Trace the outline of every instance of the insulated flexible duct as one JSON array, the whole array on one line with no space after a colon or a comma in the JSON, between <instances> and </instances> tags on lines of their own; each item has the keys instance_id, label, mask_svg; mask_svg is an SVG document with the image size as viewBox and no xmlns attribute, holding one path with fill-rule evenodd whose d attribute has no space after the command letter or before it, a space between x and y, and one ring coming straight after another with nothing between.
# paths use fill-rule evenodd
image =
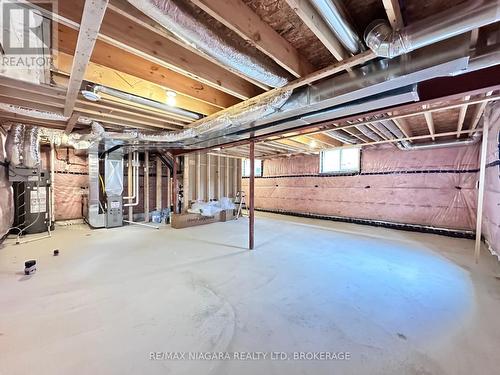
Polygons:
<instances>
[{"instance_id":1,"label":"insulated flexible duct","mask_svg":"<svg viewBox=\"0 0 500 375\"><path fill-rule=\"evenodd\" d=\"M394 30L383 20L377 20L371 23L366 29L364 38L368 47L379 56L391 58L402 55L422 47L450 38L495 22L500 21L500 2L496 0L474 0L472 1L466 1L460 5L430 17L399 30Z\"/></svg>"},{"instance_id":2,"label":"insulated flexible duct","mask_svg":"<svg viewBox=\"0 0 500 375\"><path fill-rule=\"evenodd\" d=\"M413 144L407 140L403 140L396 143L396 144L399 149L407 151L412 150L417 150L432 149L450 147L471 145L477 143L481 139L481 135L478 131L470 137L466 139L457 139L450 141L442 141L432 142L417 144ZM406 137L397 125L391 120L381 120L379 124L387 130L394 134L395 138L404 138ZM395 139L392 136L391 139Z\"/></svg>"},{"instance_id":3,"label":"insulated flexible duct","mask_svg":"<svg viewBox=\"0 0 500 375\"><path fill-rule=\"evenodd\" d=\"M194 14L183 1L162 0L127 0L133 5L151 18L155 20L178 38L224 65L256 81L272 87L282 87L288 82L285 72L280 70L272 60L268 62L248 50L241 47L216 31L202 19Z\"/></svg>"},{"instance_id":4,"label":"insulated flexible duct","mask_svg":"<svg viewBox=\"0 0 500 375\"><path fill-rule=\"evenodd\" d=\"M355 144L360 143L358 139L348 134L341 130L331 130L326 132L332 137L344 143L351 144Z\"/></svg>"},{"instance_id":5,"label":"insulated flexible duct","mask_svg":"<svg viewBox=\"0 0 500 375\"><path fill-rule=\"evenodd\" d=\"M201 118L199 114L152 100L118 90L107 87L100 85L95 85L91 91L96 94L103 93L127 101L146 106L154 108L176 115L183 117L190 120L197 120Z\"/></svg>"},{"instance_id":6,"label":"insulated flexible duct","mask_svg":"<svg viewBox=\"0 0 500 375\"><path fill-rule=\"evenodd\" d=\"M311 0L311 2L321 15L337 38L350 53L355 54L364 50L364 45L353 28L349 23L341 5L336 2L339 0Z\"/></svg>"},{"instance_id":7,"label":"insulated flexible duct","mask_svg":"<svg viewBox=\"0 0 500 375\"><path fill-rule=\"evenodd\" d=\"M23 158L23 165L27 168L38 168L40 165L40 149L39 128L36 126L31 126L27 125L25 131L24 141Z\"/></svg>"},{"instance_id":8,"label":"insulated flexible duct","mask_svg":"<svg viewBox=\"0 0 500 375\"><path fill-rule=\"evenodd\" d=\"M14 167L38 168L40 164L39 135L39 128L36 126L27 125L19 123L13 123L11 126L6 142L6 150L7 158Z\"/></svg>"},{"instance_id":9,"label":"insulated flexible duct","mask_svg":"<svg viewBox=\"0 0 500 375\"><path fill-rule=\"evenodd\" d=\"M364 125L359 125L355 127L364 135L370 139L374 141L381 141L382 139L378 134L371 130L368 126Z\"/></svg>"},{"instance_id":10,"label":"insulated flexible duct","mask_svg":"<svg viewBox=\"0 0 500 375\"><path fill-rule=\"evenodd\" d=\"M23 164L23 155L24 143L25 125L18 123L16 123L11 125L6 141L5 147L7 160L14 166L18 166Z\"/></svg>"}]
</instances>

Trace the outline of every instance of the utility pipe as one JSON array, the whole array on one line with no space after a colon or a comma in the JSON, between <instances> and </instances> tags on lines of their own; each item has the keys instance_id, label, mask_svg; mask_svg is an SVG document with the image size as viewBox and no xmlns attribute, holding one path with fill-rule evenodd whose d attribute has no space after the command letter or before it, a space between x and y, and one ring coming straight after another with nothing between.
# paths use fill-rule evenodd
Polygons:
<instances>
[{"instance_id":1,"label":"utility pipe","mask_svg":"<svg viewBox=\"0 0 500 375\"><path fill-rule=\"evenodd\" d=\"M347 20L347 17L341 5L337 3L337 0L311 0L311 2L328 25L331 30L342 44L350 53L355 54L362 52L365 48L357 34Z\"/></svg>"},{"instance_id":2,"label":"utility pipe","mask_svg":"<svg viewBox=\"0 0 500 375\"><path fill-rule=\"evenodd\" d=\"M122 205L125 207L130 207L137 206L139 203L139 156L137 151L135 151L134 154L134 159L135 163L133 162L135 164L134 168L136 169L136 175L134 187L135 192L134 193L134 197L132 198L127 197L125 198L131 200L135 199L135 202L131 203L130 202L126 204Z\"/></svg>"},{"instance_id":3,"label":"utility pipe","mask_svg":"<svg viewBox=\"0 0 500 375\"><path fill-rule=\"evenodd\" d=\"M50 173L51 185L50 190L51 216L51 224L55 222L55 148L54 143L55 142L51 141L50 146Z\"/></svg>"},{"instance_id":4,"label":"utility pipe","mask_svg":"<svg viewBox=\"0 0 500 375\"><path fill-rule=\"evenodd\" d=\"M159 226L137 222L135 222L127 220L122 220L125 222L129 224L137 225L142 226L143 226L154 229L160 229Z\"/></svg>"},{"instance_id":5,"label":"utility pipe","mask_svg":"<svg viewBox=\"0 0 500 375\"><path fill-rule=\"evenodd\" d=\"M105 86L99 85L95 85L92 90L95 94L102 93L127 101L146 106L158 109L168 113L182 117L188 120L197 120L201 118L199 114L166 104L131 94L118 90L113 89Z\"/></svg>"},{"instance_id":6,"label":"utility pipe","mask_svg":"<svg viewBox=\"0 0 500 375\"><path fill-rule=\"evenodd\" d=\"M366 29L364 38L367 45L377 56L391 58L402 55L426 46L470 31L496 22L500 20L500 2L496 0L474 0L472 1L467 1L457 6L439 13L408 26L400 30L393 30L389 24L383 20L377 20L372 22Z\"/></svg>"}]
</instances>

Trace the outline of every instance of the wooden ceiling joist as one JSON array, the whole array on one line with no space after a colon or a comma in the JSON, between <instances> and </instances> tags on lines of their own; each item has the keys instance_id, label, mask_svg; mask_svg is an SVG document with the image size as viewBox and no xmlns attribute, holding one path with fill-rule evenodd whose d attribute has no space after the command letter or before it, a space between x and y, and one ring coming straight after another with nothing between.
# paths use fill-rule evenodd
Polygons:
<instances>
[{"instance_id":1,"label":"wooden ceiling joist","mask_svg":"<svg viewBox=\"0 0 500 375\"><path fill-rule=\"evenodd\" d=\"M107 6L109 0L89 0L85 2L81 19L81 23L75 50L75 56L70 75L70 81L68 87L64 112L64 116L70 116L73 111L74 105L78 96L84 76L86 68L91 56Z\"/></svg>"},{"instance_id":2,"label":"wooden ceiling joist","mask_svg":"<svg viewBox=\"0 0 500 375\"><path fill-rule=\"evenodd\" d=\"M86 81L105 86L135 95L160 102L165 103L167 99L167 91L169 88L161 86L132 75L125 73L91 62L87 66L84 78ZM181 93L177 93L176 100L176 106L180 108L205 115L209 115L216 112L221 108L199 100L192 98ZM55 72L66 75L69 71L67 67L71 67L73 56L59 52L54 62Z\"/></svg>"},{"instance_id":3,"label":"wooden ceiling joist","mask_svg":"<svg viewBox=\"0 0 500 375\"><path fill-rule=\"evenodd\" d=\"M463 129L463 127L467 111L468 107L468 105L465 105L460 108L459 113L457 125L457 132L459 132ZM470 100L470 96L468 95L463 99L467 101ZM457 138L458 138L462 135L459 133L457 134Z\"/></svg>"},{"instance_id":4,"label":"wooden ceiling joist","mask_svg":"<svg viewBox=\"0 0 500 375\"><path fill-rule=\"evenodd\" d=\"M198 81L194 77L189 78L163 66L152 62L102 41L98 40L94 48L91 61L97 64L140 78L158 85L166 87L174 91L195 99L220 108L227 108L240 102L240 99L214 88L211 86ZM60 24L58 29L59 43L59 47L60 51L69 55L73 55L76 38L76 31L66 26Z\"/></svg>"},{"instance_id":5,"label":"wooden ceiling joist","mask_svg":"<svg viewBox=\"0 0 500 375\"><path fill-rule=\"evenodd\" d=\"M398 30L404 27L404 23L399 3L399 0L383 0L383 4L390 24L394 30Z\"/></svg>"},{"instance_id":6,"label":"wooden ceiling joist","mask_svg":"<svg viewBox=\"0 0 500 375\"><path fill-rule=\"evenodd\" d=\"M265 22L249 7L242 0L192 0L193 3L237 34L249 43L270 57L282 67L287 70L296 77L300 77L313 72L314 68L309 62L302 57L294 47Z\"/></svg>"},{"instance_id":7,"label":"wooden ceiling joist","mask_svg":"<svg viewBox=\"0 0 500 375\"><path fill-rule=\"evenodd\" d=\"M316 36L337 60L342 60L350 56L327 25L321 16L308 0L285 0L288 4L295 12L299 17Z\"/></svg>"},{"instance_id":8,"label":"wooden ceiling joist","mask_svg":"<svg viewBox=\"0 0 500 375\"><path fill-rule=\"evenodd\" d=\"M470 128L471 129L476 129L477 126L483 114L487 104L487 102L485 101L479 104L478 104L473 116L472 121ZM490 91L485 94L485 98L490 97L494 91Z\"/></svg>"},{"instance_id":9,"label":"wooden ceiling joist","mask_svg":"<svg viewBox=\"0 0 500 375\"><path fill-rule=\"evenodd\" d=\"M78 112L74 111L68 121L65 130L65 134L70 134L73 130L77 122L80 115Z\"/></svg>"},{"instance_id":10,"label":"wooden ceiling joist","mask_svg":"<svg viewBox=\"0 0 500 375\"><path fill-rule=\"evenodd\" d=\"M216 63L205 56L195 53L184 45L179 44L132 21L128 18L109 9L102 23L99 35L100 40L154 63L168 68L188 77L193 78L241 99L246 99L262 93L263 89L256 86L256 83L241 75L237 75L221 65ZM67 2L60 2L58 8L59 22L73 29L80 23L79 10L82 6L82 0Z\"/></svg>"},{"instance_id":11,"label":"wooden ceiling joist","mask_svg":"<svg viewBox=\"0 0 500 375\"><path fill-rule=\"evenodd\" d=\"M433 117L431 112L424 112L424 115L425 119L429 132L429 133L432 137L433 142L435 139L434 135L435 133L435 127Z\"/></svg>"}]
</instances>

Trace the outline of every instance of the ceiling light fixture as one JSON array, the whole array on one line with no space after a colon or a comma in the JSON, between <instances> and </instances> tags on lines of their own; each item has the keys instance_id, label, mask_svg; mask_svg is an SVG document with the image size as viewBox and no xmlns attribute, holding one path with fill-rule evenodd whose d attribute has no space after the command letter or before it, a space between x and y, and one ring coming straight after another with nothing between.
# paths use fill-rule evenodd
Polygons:
<instances>
[{"instance_id":1,"label":"ceiling light fixture","mask_svg":"<svg viewBox=\"0 0 500 375\"><path fill-rule=\"evenodd\" d=\"M176 106L176 99L177 93L173 91L169 90L167 90L166 93L167 97L166 102L166 104L172 106Z\"/></svg>"}]
</instances>

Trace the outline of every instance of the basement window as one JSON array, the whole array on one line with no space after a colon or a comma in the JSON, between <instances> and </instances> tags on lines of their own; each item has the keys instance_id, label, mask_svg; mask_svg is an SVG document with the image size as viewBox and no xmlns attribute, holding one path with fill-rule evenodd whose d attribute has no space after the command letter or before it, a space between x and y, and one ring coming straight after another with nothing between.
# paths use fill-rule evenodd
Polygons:
<instances>
[{"instance_id":1,"label":"basement window","mask_svg":"<svg viewBox=\"0 0 500 375\"><path fill-rule=\"evenodd\" d=\"M355 173L360 172L360 150L359 146L354 148L334 149L333 150L321 151L320 156L320 173Z\"/></svg>"},{"instance_id":2,"label":"basement window","mask_svg":"<svg viewBox=\"0 0 500 375\"><path fill-rule=\"evenodd\" d=\"M242 176L245 177L250 177L250 159L243 159L242 162ZM254 172L255 176L257 176L261 177L263 173L262 164L262 160L256 159L255 160L255 167Z\"/></svg>"}]
</instances>

